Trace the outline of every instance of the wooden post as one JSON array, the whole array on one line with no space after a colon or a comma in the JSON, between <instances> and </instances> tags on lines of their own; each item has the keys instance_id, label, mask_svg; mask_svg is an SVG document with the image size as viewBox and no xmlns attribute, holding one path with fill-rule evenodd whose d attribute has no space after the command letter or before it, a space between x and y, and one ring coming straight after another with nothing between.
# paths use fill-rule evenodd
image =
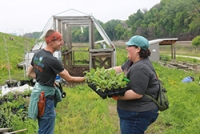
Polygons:
<instances>
[{"instance_id":1,"label":"wooden post","mask_svg":"<svg viewBox=\"0 0 200 134\"><path fill-rule=\"evenodd\" d=\"M174 53L173 49L173 45L171 45L171 57L172 61L174 58L173 55L174 57L173 51Z\"/></svg>"},{"instance_id":2,"label":"wooden post","mask_svg":"<svg viewBox=\"0 0 200 134\"><path fill-rule=\"evenodd\" d=\"M174 60L176 60L176 44L173 44L174 48Z\"/></svg>"},{"instance_id":3,"label":"wooden post","mask_svg":"<svg viewBox=\"0 0 200 134\"><path fill-rule=\"evenodd\" d=\"M89 52L89 70L91 70L93 66L92 63L92 54L93 53Z\"/></svg>"},{"instance_id":4,"label":"wooden post","mask_svg":"<svg viewBox=\"0 0 200 134\"><path fill-rule=\"evenodd\" d=\"M66 44L67 38L66 32L67 32L65 25L66 27L65 23L62 23L62 34L64 43L63 48L65 52L66 48Z\"/></svg>"},{"instance_id":5,"label":"wooden post","mask_svg":"<svg viewBox=\"0 0 200 134\"><path fill-rule=\"evenodd\" d=\"M68 68L71 69L72 67L72 36L71 31L71 27L69 24L68 29L69 32L68 33L69 38L68 41L69 39L68 44L69 42L68 47L69 54L68 57Z\"/></svg>"},{"instance_id":6,"label":"wooden post","mask_svg":"<svg viewBox=\"0 0 200 134\"><path fill-rule=\"evenodd\" d=\"M61 28L61 20L58 20L58 30L61 34L62 33Z\"/></svg>"},{"instance_id":7,"label":"wooden post","mask_svg":"<svg viewBox=\"0 0 200 134\"><path fill-rule=\"evenodd\" d=\"M92 47L93 50L94 48L94 24L92 20L90 18L90 34L89 32L90 36L90 43Z\"/></svg>"},{"instance_id":8,"label":"wooden post","mask_svg":"<svg viewBox=\"0 0 200 134\"><path fill-rule=\"evenodd\" d=\"M90 45L89 49L94 49L94 42L93 44L94 40L93 38L95 37L92 35L93 31L93 27L94 29L92 20L90 20L89 27L89 45ZM95 65L92 57L92 53L88 52L90 53L89 56L89 69L90 71L93 67L94 68Z\"/></svg>"},{"instance_id":9,"label":"wooden post","mask_svg":"<svg viewBox=\"0 0 200 134\"><path fill-rule=\"evenodd\" d=\"M55 31L56 29L56 18L54 18L53 20L53 24Z\"/></svg>"}]
</instances>

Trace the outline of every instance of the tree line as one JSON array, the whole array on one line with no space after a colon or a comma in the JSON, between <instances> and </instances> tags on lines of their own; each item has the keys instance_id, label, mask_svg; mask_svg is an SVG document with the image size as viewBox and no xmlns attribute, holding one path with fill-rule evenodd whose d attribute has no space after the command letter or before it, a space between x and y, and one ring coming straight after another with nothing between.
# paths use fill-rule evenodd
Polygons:
<instances>
[{"instance_id":1,"label":"tree line","mask_svg":"<svg viewBox=\"0 0 200 134\"><path fill-rule=\"evenodd\" d=\"M130 15L127 20L123 21L121 20L117 20L113 19L105 23L104 23L99 20L98 21L112 41L119 40L128 40L131 36L136 35L142 35L150 40L160 38L178 38L178 40L182 40L187 41L191 40L200 34L200 0L161 0L161 2L153 6L149 11L146 9L142 9L137 10L137 12ZM72 42L88 42L89 38L89 31L88 27L77 27L72 27ZM95 28L94 34L95 40L102 40L102 38ZM34 32L34 38L40 32Z\"/></svg>"}]
</instances>

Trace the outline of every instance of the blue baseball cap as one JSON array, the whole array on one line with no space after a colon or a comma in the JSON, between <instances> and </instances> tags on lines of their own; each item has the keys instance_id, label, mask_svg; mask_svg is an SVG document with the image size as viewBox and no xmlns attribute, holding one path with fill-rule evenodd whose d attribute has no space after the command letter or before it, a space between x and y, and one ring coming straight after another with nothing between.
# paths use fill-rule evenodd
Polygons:
<instances>
[{"instance_id":1,"label":"blue baseball cap","mask_svg":"<svg viewBox=\"0 0 200 134\"><path fill-rule=\"evenodd\" d=\"M129 41L127 42L126 43L127 46L130 46L134 45L140 47L142 49L147 50L149 46L149 42L145 37L137 35L134 35L136 36L131 37Z\"/></svg>"}]
</instances>

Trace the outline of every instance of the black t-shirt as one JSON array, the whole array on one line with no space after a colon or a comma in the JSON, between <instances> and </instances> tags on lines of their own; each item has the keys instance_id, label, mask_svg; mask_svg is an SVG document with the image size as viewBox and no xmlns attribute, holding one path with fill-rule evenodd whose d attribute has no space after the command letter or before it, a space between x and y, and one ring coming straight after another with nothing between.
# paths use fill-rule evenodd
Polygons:
<instances>
[{"instance_id":1,"label":"black t-shirt","mask_svg":"<svg viewBox=\"0 0 200 134\"><path fill-rule=\"evenodd\" d=\"M150 99L146 96L144 94L146 93L154 97L155 98L157 94L159 86L158 83L154 69L148 57L140 60L135 63L131 64L131 61L129 61L125 62L122 66L122 71L123 69L126 74L128 79L130 79L129 88L131 89L138 94L144 95L143 96L143 97L139 99L129 100L118 100L118 105L117 103L118 108L125 110L133 111L138 112L153 110L155 110L157 107L155 103Z\"/></svg>"},{"instance_id":2,"label":"black t-shirt","mask_svg":"<svg viewBox=\"0 0 200 134\"><path fill-rule=\"evenodd\" d=\"M34 70L36 74L36 81L40 84L44 86L49 86L53 87L55 81L56 75L64 70L64 68L59 60L55 57L54 57L52 53L43 49L42 50L34 54L32 61L31 60L31 65L34 66Z\"/></svg>"}]
</instances>

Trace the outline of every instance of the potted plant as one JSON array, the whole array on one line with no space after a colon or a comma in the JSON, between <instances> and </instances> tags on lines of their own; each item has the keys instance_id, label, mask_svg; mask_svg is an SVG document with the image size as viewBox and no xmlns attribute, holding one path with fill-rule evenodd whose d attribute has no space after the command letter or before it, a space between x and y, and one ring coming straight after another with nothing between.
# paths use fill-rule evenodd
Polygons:
<instances>
[{"instance_id":1,"label":"potted plant","mask_svg":"<svg viewBox=\"0 0 200 134\"><path fill-rule=\"evenodd\" d=\"M84 76L87 82L89 87L93 90L100 96L104 99L108 97L116 96L121 95L122 97L127 89L127 85L129 81L127 81L127 78L126 78L124 73L123 72L118 74L116 72L114 69L108 69L110 70L103 68L98 68L95 70L96 69L92 69L89 71L85 71L85 76Z\"/></svg>"}]
</instances>

